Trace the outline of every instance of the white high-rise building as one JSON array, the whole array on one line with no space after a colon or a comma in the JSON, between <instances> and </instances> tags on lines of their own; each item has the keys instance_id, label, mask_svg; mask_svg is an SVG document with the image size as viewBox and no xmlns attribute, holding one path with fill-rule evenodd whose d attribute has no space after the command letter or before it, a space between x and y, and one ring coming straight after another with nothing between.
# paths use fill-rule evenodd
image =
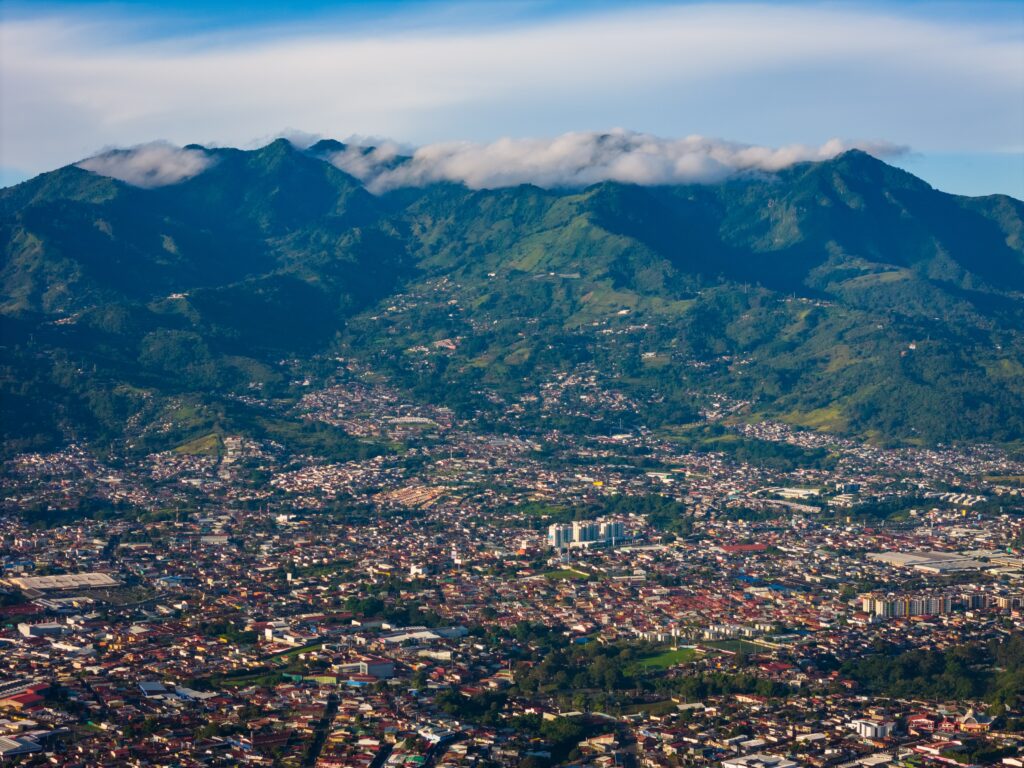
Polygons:
<instances>
[{"instance_id":1,"label":"white high-rise building","mask_svg":"<svg viewBox=\"0 0 1024 768\"><path fill-rule=\"evenodd\" d=\"M622 522L618 521L613 521L600 524L599 539L609 544L621 542L624 537L624 526Z\"/></svg>"},{"instance_id":2,"label":"white high-rise building","mask_svg":"<svg viewBox=\"0 0 1024 768\"><path fill-rule=\"evenodd\" d=\"M590 521L576 521L572 524L573 540L578 543L595 542L600 540L600 527L598 523Z\"/></svg>"},{"instance_id":3,"label":"white high-rise building","mask_svg":"<svg viewBox=\"0 0 1024 768\"><path fill-rule=\"evenodd\" d=\"M547 539L549 546L559 549L574 546L584 546L605 544L610 545L618 544L624 541L626 537L625 526L621 521L576 521L571 524L553 524L549 526Z\"/></svg>"},{"instance_id":4,"label":"white high-rise building","mask_svg":"<svg viewBox=\"0 0 1024 768\"><path fill-rule=\"evenodd\" d=\"M561 524L551 524L548 530L548 542L550 546L557 549L566 548L574 541L574 530L573 526Z\"/></svg>"}]
</instances>

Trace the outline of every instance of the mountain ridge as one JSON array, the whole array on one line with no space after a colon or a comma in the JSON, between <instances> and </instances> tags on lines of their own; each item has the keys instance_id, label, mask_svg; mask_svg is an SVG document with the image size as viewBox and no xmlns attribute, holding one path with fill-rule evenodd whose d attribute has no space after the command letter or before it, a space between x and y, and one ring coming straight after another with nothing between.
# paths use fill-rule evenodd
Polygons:
<instances>
[{"instance_id":1,"label":"mountain ridge","mask_svg":"<svg viewBox=\"0 0 1024 768\"><path fill-rule=\"evenodd\" d=\"M636 423L669 424L692 416L698 399L715 391L750 403L746 413L883 440L1020 440L1024 427L1024 203L1003 195L968 198L947 194L857 149L822 162L796 164L777 172L744 174L720 183L646 186L607 181L577 189L546 189L530 185L475 190L451 181L372 194L361 181L322 159L345 145L321 142L303 150L281 139L259 150L200 149L215 159L201 172L174 184L145 189L69 165L1 191L0 321L5 349L0 394L6 405L43 413L6 422L5 451L56 444L77 434L105 441L130 441L118 414L185 396L209 409L246 391L296 397L278 361L295 358L310 370L336 355L361 359L413 392L488 419L488 402L513 403L556 373L596 365L608 382L643 404ZM445 354L407 352L454 338ZM96 371L72 382L63 367Z\"/></svg>"}]
</instances>

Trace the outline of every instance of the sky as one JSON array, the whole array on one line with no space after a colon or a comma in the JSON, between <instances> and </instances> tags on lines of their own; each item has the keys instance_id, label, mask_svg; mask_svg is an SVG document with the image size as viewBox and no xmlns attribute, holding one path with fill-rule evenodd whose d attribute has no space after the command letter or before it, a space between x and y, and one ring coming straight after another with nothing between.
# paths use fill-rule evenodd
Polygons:
<instances>
[{"instance_id":1,"label":"sky","mask_svg":"<svg viewBox=\"0 0 1024 768\"><path fill-rule=\"evenodd\" d=\"M680 152L700 136L730 156L816 158L825 147L881 147L880 154L943 190L963 194L1008 193L1024 200L1024 2L927 2L552 2L541 0L475 2L198 2L26 2L0 0L0 184L6 185L114 148L154 142L255 147L277 136L319 136L414 148L455 174L465 158L484 159L492 176L530 180L517 170L566 143L565 136L636 136L677 165L696 162Z\"/></svg>"}]
</instances>

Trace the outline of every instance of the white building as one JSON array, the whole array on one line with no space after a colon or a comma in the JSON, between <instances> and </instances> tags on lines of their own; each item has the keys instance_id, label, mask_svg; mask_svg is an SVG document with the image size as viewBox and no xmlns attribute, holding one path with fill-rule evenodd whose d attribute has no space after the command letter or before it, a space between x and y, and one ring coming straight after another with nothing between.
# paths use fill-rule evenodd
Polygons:
<instances>
[{"instance_id":1,"label":"white building","mask_svg":"<svg viewBox=\"0 0 1024 768\"><path fill-rule=\"evenodd\" d=\"M867 739L884 739L889 737L892 733L895 727L895 723L891 721L871 720L861 719L853 721L849 724L851 728L857 732L860 737Z\"/></svg>"},{"instance_id":2,"label":"white building","mask_svg":"<svg viewBox=\"0 0 1024 768\"><path fill-rule=\"evenodd\" d=\"M557 524L552 524L548 530L548 542L551 547L558 549L568 547L574 540L574 531L573 526Z\"/></svg>"},{"instance_id":3,"label":"white building","mask_svg":"<svg viewBox=\"0 0 1024 768\"><path fill-rule=\"evenodd\" d=\"M612 544L623 541L624 535L624 524L620 521L601 523L599 534L601 540Z\"/></svg>"},{"instance_id":4,"label":"white building","mask_svg":"<svg viewBox=\"0 0 1024 768\"><path fill-rule=\"evenodd\" d=\"M721 761L723 768L797 768L799 764L784 757L760 753L756 753Z\"/></svg>"},{"instance_id":5,"label":"white building","mask_svg":"<svg viewBox=\"0 0 1024 768\"><path fill-rule=\"evenodd\" d=\"M624 524L620 521L576 521L571 524L553 524L549 526L547 540L550 547L558 549L567 548L572 546L615 545L624 541L626 537Z\"/></svg>"},{"instance_id":6,"label":"white building","mask_svg":"<svg viewBox=\"0 0 1024 768\"><path fill-rule=\"evenodd\" d=\"M35 624L25 623L19 623L18 630L21 635L25 637L38 637L60 635L64 633L67 629L66 625L56 622L44 622Z\"/></svg>"},{"instance_id":7,"label":"white building","mask_svg":"<svg viewBox=\"0 0 1024 768\"><path fill-rule=\"evenodd\" d=\"M572 525L573 542L582 543L595 542L599 540L600 532L600 527L597 522L585 521L575 521Z\"/></svg>"}]
</instances>

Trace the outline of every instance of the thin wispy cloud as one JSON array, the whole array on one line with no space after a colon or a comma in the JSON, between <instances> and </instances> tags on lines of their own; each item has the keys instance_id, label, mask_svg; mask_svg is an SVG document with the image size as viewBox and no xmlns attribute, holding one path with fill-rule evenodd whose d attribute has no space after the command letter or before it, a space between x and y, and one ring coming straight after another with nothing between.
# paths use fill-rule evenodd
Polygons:
<instances>
[{"instance_id":1,"label":"thin wispy cloud","mask_svg":"<svg viewBox=\"0 0 1024 768\"><path fill-rule=\"evenodd\" d=\"M819 146L792 145L776 148L749 145L698 136L670 139L622 129L605 132L570 132L552 139L525 139L505 138L489 143L452 142L432 144L417 149L408 160L400 161L401 148L389 142L370 148L351 144L328 157L334 165L363 181L371 191L379 193L402 187L420 186L443 181L463 183L472 189L493 188L532 184L546 188L581 187L608 180L647 185L717 182L744 171L776 171L798 162L829 159L849 149L859 148L885 158L906 152L907 148L884 142L852 142L833 139Z\"/></svg>"}]
</instances>

